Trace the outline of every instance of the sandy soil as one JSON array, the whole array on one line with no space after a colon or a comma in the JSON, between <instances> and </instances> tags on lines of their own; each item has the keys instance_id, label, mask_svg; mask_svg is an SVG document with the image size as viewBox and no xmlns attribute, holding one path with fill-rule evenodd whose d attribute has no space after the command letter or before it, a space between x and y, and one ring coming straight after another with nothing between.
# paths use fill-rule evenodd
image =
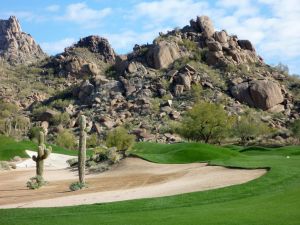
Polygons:
<instances>
[{"instance_id":1,"label":"sandy soil","mask_svg":"<svg viewBox=\"0 0 300 225\"><path fill-rule=\"evenodd\" d=\"M208 166L202 163L182 164L158 164L152 163L136 158L126 158L112 170L99 174L87 174L87 182L90 188L74 192L69 192L69 186L72 182L77 181L77 171L73 171L67 168L58 168L53 164L47 167L45 171L45 178L50 184L38 190L28 190L26 187L26 181L31 177L35 175L35 171L33 167L27 168L19 168L13 171L0 172L0 208L56 207L119 201L125 200L167 196L218 188L244 183L262 176L266 171L262 169L254 170L232 169L216 166Z\"/></svg>"}]
</instances>

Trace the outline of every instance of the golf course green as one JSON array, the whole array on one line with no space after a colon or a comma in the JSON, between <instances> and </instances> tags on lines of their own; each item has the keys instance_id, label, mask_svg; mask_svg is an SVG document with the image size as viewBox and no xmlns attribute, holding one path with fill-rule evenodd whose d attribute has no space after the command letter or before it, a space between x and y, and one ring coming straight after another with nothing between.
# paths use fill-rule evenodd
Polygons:
<instances>
[{"instance_id":1,"label":"golf course green","mask_svg":"<svg viewBox=\"0 0 300 225\"><path fill-rule=\"evenodd\" d=\"M222 147L196 143L165 144L143 143L137 143L130 154L157 163L180 163L207 162L211 165L220 165L228 167L247 168L265 168L269 171L263 176L248 183L207 191L183 194L175 196L136 200L102 204L57 208L9 209L0 209L0 225L7 225L113 225L151 225L155 224L168 225L255 225L300 225L300 146L293 146L278 148L265 148L257 147L239 148L234 146ZM3 157L2 149L0 144L0 157Z\"/></svg>"}]
</instances>

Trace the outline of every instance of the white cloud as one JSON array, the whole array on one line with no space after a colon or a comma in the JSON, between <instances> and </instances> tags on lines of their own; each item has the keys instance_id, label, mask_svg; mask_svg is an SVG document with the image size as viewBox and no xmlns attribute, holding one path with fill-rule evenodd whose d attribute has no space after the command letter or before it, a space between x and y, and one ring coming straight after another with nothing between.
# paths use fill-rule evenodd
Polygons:
<instances>
[{"instance_id":1,"label":"white cloud","mask_svg":"<svg viewBox=\"0 0 300 225\"><path fill-rule=\"evenodd\" d=\"M58 12L60 10L60 6L55 4L54 5L50 5L46 7L46 10L50 12Z\"/></svg>"},{"instance_id":2,"label":"white cloud","mask_svg":"<svg viewBox=\"0 0 300 225\"><path fill-rule=\"evenodd\" d=\"M65 48L70 46L77 41L73 38L66 38L64 39L52 42L44 42L40 44L43 50L49 54L51 55L59 53L64 51Z\"/></svg>"},{"instance_id":3,"label":"white cloud","mask_svg":"<svg viewBox=\"0 0 300 225\"><path fill-rule=\"evenodd\" d=\"M86 3L74 3L76 4L71 4L67 6L65 13L63 16L58 17L59 20L74 22L84 26L84 27L89 28L97 26L101 20L102 19L107 16L112 12L112 8L107 8L96 10L88 7Z\"/></svg>"},{"instance_id":4,"label":"white cloud","mask_svg":"<svg viewBox=\"0 0 300 225\"><path fill-rule=\"evenodd\" d=\"M164 22L172 23L173 21L178 26L183 26L187 24L189 20L195 17L200 14L210 14L211 12L208 7L208 3L203 1L197 2L193 0L160 0L162 1L143 2L136 5L131 13L133 19L138 19L143 18L148 25L153 23L153 27L158 25Z\"/></svg>"},{"instance_id":5,"label":"white cloud","mask_svg":"<svg viewBox=\"0 0 300 225\"><path fill-rule=\"evenodd\" d=\"M109 34L104 35L109 41L114 49L118 49L119 50L121 54L126 53L126 50L127 52L129 46L133 47L136 44L142 45L147 43L151 44L155 37L156 38L159 34L159 32L164 32L168 30L172 30L169 28L156 28L158 29L147 31L148 32L138 33L136 32L131 30L125 31L121 33Z\"/></svg>"}]
</instances>

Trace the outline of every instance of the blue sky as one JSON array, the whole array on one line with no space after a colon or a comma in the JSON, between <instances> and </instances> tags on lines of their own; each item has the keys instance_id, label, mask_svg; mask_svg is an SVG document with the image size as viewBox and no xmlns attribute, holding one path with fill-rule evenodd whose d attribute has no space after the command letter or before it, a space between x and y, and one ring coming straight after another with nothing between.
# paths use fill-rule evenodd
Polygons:
<instances>
[{"instance_id":1,"label":"blue sky","mask_svg":"<svg viewBox=\"0 0 300 225\"><path fill-rule=\"evenodd\" d=\"M189 24L189 20L199 15L207 15L211 17L217 30L225 29L230 34L237 34L240 39L250 39L254 44L259 54L264 58L266 62L275 65L281 62L288 65L291 73L300 74L300 7L299 0L218 0L214 1L208 0L126 0L90 0L82 1L66 0L62 1L56 0L52 1L48 0L2 0L0 4L0 19L6 19L11 15L16 15L20 21L24 32L30 33L46 52L51 55L62 52L65 47L69 46L80 38L94 34L108 38L118 54L130 52L135 44L151 43L160 31L166 31L178 27L182 27Z\"/></svg>"}]
</instances>

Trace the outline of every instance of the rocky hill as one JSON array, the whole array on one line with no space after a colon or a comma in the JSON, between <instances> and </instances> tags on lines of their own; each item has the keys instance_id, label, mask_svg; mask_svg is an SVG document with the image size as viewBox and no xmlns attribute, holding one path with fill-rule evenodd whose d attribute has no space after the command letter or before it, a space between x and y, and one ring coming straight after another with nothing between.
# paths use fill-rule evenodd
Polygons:
<instances>
[{"instance_id":1,"label":"rocky hill","mask_svg":"<svg viewBox=\"0 0 300 225\"><path fill-rule=\"evenodd\" d=\"M172 133L171 124L175 121L180 121L185 112L192 107L195 102L201 100L221 104L229 114L239 116L247 113L259 118L278 131L273 138L281 139L289 136L286 128L291 122L299 117L300 95L299 91L300 83L298 79L291 77L283 71L265 64L262 57L258 56L254 47L249 40L240 40L236 35L229 35L225 30L215 31L212 21L207 16L201 16L183 28L170 31L165 34L161 33L151 44L135 46L132 52L126 55L117 55L106 39L98 36L91 36L83 38L60 54L56 56L47 58L26 69L32 74L27 82L37 84L27 96L21 95L8 97L4 97L4 92L0 93L5 100L16 102L29 116L34 124L41 124L48 129L50 136L62 129L70 129L76 131L77 127L76 121L80 113L85 113L90 118L88 129L90 134L95 132L102 136L108 130L120 125L124 126L133 133L141 140L170 141L175 141L180 139ZM36 55L32 54L26 57L23 50L10 55L16 57L16 61L38 60L44 57L43 51ZM3 66L3 74L13 73L14 77L19 76L20 67ZM14 34L20 31L18 23L13 22L16 27L12 29ZM12 78L7 76L5 88L12 82ZM25 103L19 101L20 96L26 99ZM35 97L30 97L31 92L35 92ZM12 17L9 21L18 21ZM32 40L32 45L39 49Z\"/></svg>"},{"instance_id":2,"label":"rocky hill","mask_svg":"<svg viewBox=\"0 0 300 225\"><path fill-rule=\"evenodd\" d=\"M42 59L46 58L46 54L42 50L39 45L37 45L32 37L28 34L22 32L19 22L16 17L12 16L7 20L0 20L0 58L3 58L11 64L28 64L36 62Z\"/></svg>"}]
</instances>

